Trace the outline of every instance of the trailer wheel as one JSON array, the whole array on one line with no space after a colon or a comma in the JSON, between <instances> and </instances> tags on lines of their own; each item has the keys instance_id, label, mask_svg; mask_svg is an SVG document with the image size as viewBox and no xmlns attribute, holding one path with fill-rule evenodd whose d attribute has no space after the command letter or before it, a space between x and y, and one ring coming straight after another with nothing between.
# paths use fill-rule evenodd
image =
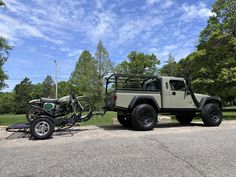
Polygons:
<instances>
[{"instance_id":1,"label":"trailer wheel","mask_svg":"<svg viewBox=\"0 0 236 177\"><path fill-rule=\"evenodd\" d=\"M34 120L33 120L31 124L30 129L31 135L37 139L46 139L50 138L54 131L55 125L49 118L39 118Z\"/></svg>"},{"instance_id":2,"label":"trailer wheel","mask_svg":"<svg viewBox=\"0 0 236 177\"><path fill-rule=\"evenodd\" d=\"M193 119L194 115L190 114L186 114L182 113L183 114L177 114L175 115L178 122L183 125L189 125Z\"/></svg>"},{"instance_id":3,"label":"trailer wheel","mask_svg":"<svg viewBox=\"0 0 236 177\"><path fill-rule=\"evenodd\" d=\"M140 104L135 107L132 112L132 118L131 120L134 127L138 130L144 131L148 130L152 130L156 125L157 121L157 114L153 107L147 104Z\"/></svg>"},{"instance_id":4,"label":"trailer wheel","mask_svg":"<svg viewBox=\"0 0 236 177\"><path fill-rule=\"evenodd\" d=\"M210 104L206 104L203 108L201 114L202 119L203 123L207 126L219 126L221 124L223 116L221 108L216 104L212 103L208 103Z\"/></svg>"},{"instance_id":5,"label":"trailer wheel","mask_svg":"<svg viewBox=\"0 0 236 177\"><path fill-rule=\"evenodd\" d=\"M129 117L128 117L124 115L117 115L117 119L119 123L125 127L129 128L132 127L132 123Z\"/></svg>"}]
</instances>

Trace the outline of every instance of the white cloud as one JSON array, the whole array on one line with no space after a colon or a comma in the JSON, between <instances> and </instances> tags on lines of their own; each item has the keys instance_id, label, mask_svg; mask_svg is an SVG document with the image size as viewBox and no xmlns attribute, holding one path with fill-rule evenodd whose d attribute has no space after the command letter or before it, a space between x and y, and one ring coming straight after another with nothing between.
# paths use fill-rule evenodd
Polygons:
<instances>
[{"instance_id":1,"label":"white cloud","mask_svg":"<svg viewBox=\"0 0 236 177\"><path fill-rule=\"evenodd\" d=\"M159 2L161 0L146 0L147 5L153 5Z\"/></svg>"},{"instance_id":2,"label":"white cloud","mask_svg":"<svg viewBox=\"0 0 236 177\"><path fill-rule=\"evenodd\" d=\"M68 53L68 56L71 57L79 57L79 55L84 51L81 49L77 49L75 50L74 50Z\"/></svg>"},{"instance_id":3,"label":"white cloud","mask_svg":"<svg viewBox=\"0 0 236 177\"><path fill-rule=\"evenodd\" d=\"M36 27L23 22L19 19L13 18L9 16L2 14L0 14L0 21L1 19L0 28L1 28L0 35L8 38L14 41L20 40L18 39L21 37L34 37L39 38L58 44L62 44L63 42L63 41L56 39L50 38L50 37L46 35Z\"/></svg>"},{"instance_id":4,"label":"white cloud","mask_svg":"<svg viewBox=\"0 0 236 177\"><path fill-rule=\"evenodd\" d=\"M104 5L106 0L95 0L96 7L99 8L103 8Z\"/></svg>"},{"instance_id":5,"label":"white cloud","mask_svg":"<svg viewBox=\"0 0 236 177\"><path fill-rule=\"evenodd\" d=\"M179 47L175 44L172 44L164 46L164 50L166 50L170 52L173 50L178 48Z\"/></svg>"},{"instance_id":6,"label":"white cloud","mask_svg":"<svg viewBox=\"0 0 236 177\"><path fill-rule=\"evenodd\" d=\"M173 0L164 0L164 2L162 2L162 8L165 9L170 7L174 4Z\"/></svg>"},{"instance_id":7,"label":"white cloud","mask_svg":"<svg viewBox=\"0 0 236 177\"><path fill-rule=\"evenodd\" d=\"M123 25L119 28L118 37L119 40L116 42L121 43L122 43L125 41L133 39L137 36L140 35L144 36L144 32L147 32L147 34L146 35L147 37L151 37L150 32L149 34L148 31L152 31L151 30L159 25L161 25L163 21L162 18L157 17L148 15L149 16L144 16L143 18L129 19L125 21Z\"/></svg>"},{"instance_id":8,"label":"white cloud","mask_svg":"<svg viewBox=\"0 0 236 177\"><path fill-rule=\"evenodd\" d=\"M210 9L209 9L205 3L201 2L199 2L199 3L195 5L183 4L181 8L184 13L182 17L184 19L189 19L200 18L198 17L203 18L208 17L212 15L213 15L213 14Z\"/></svg>"}]
</instances>

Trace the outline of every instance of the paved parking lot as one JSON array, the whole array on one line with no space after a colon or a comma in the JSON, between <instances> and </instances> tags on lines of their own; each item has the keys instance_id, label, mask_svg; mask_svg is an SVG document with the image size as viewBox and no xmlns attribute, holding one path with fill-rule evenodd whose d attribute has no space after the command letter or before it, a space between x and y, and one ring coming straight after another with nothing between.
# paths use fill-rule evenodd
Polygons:
<instances>
[{"instance_id":1,"label":"paved parking lot","mask_svg":"<svg viewBox=\"0 0 236 177\"><path fill-rule=\"evenodd\" d=\"M98 127L94 126L84 127L76 127L73 131L57 133L49 140L36 141L29 138L28 134L10 134L0 130L0 176L19 176L23 177L52 176L115 176L159 176L163 177L168 176L194 176L198 177L203 176L207 176L211 177L216 176L220 177L225 176L235 176L236 172L236 121L224 121L220 127L204 127L201 123L192 125L187 127L183 127L176 124L160 124L152 131L144 132L128 130L118 125Z\"/></svg>"}]
</instances>

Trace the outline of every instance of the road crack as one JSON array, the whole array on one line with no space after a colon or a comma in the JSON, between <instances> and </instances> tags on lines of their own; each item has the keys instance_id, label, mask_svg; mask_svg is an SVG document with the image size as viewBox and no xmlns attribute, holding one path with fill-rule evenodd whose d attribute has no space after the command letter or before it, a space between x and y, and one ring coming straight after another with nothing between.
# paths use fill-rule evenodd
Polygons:
<instances>
[{"instance_id":1,"label":"road crack","mask_svg":"<svg viewBox=\"0 0 236 177\"><path fill-rule=\"evenodd\" d=\"M148 138L150 139L146 139L150 141L154 141L158 142L162 150L163 150L175 158L183 162L189 166L190 166L190 168L197 172L197 173L203 177L207 177L207 175L206 175L201 171L198 169L191 163L180 156L176 154L172 151L170 150L168 146L167 146L162 142L160 140L154 139L152 139Z\"/></svg>"}]
</instances>

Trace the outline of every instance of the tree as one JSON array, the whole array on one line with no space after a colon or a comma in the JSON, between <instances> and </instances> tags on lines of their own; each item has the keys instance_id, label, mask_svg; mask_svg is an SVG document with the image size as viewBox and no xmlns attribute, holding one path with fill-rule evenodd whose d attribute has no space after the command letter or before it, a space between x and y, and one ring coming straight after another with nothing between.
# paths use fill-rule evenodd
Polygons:
<instances>
[{"instance_id":1,"label":"tree","mask_svg":"<svg viewBox=\"0 0 236 177\"><path fill-rule=\"evenodd\" d=\"M69 81L75 89L78 95L83 95L88 97L93 107L93 109L99 109L101 106L101 102L104 100L100 100L100 96L101 90L100 84L99 73L97 69L97 63L95 59L93 58L89 52L89 51L84 50L81 54L76 64L75 70L73 71L69 80Z\"/></svg>"},{"instance_id":2,"label":"tree","mask_svg":"<svg viewBox=\"0 0 236 177\"><path fill-rule=\"evenodd\" d=\"M14 105L15 113L18 114L25 113L27 109L28 100L29 102L32 98L32 84L29 78L25 77L20 83L15 86L14 91L14 99L15 107Z\"/></svg>"},{"instance_id":3,"label":"tree","mask_svg":"<svg viewBox=\"0 0 236 177\"><path fill-rule=\"evenodd\" d=\"M37 99L43 97L43 88L42 83L39 83L31 86L33 87L32 90L32 99Z\"/></svg>"},{"instance_id":4,"label":"tree","mask_svg":"<svg viewBox=\"0 0 236 177\"><path fill-rule=\"evenodd\" d=\"M97 46L97 49L95 53L95 57L96 59L98 64L99 78L102 79L110 72L112 71L113 67L112 63L109 57L109 54L104 46L102 41L100 40Z\"/></svg>"},{"instance_id":5,"label":"tree","mask_svg":"<svg viewBox=\"0 0 236 177\"><path fill-rule=\"evenodd\" d=\"M155 54L151 54L137 53L136 51L132 51L127 57L128 57L128 62L127 60L122 62L116 67L115 71L119 73L132 74L139 74L154 75L157 71L157 65L161 64L160 63Z\"/></svg>"},{"instance_id":6,"label":"tree","mask_svg":"<svg viewBox=\"0 0 236 177\"><path fill-rule=\"evenodd\" d=\"M9 56L9 51L12 50L12 46L9 45L7 40L5 38L1 37L0 38L0 90L4 88L6 86L5 81L5 80L9 78L8 77L5 73L3 69L3 66L4 64L7 60Z\"/></svg>"},{"instance_id":7,"label":"tree","mask_svg":"<svg viewBox=\"0 0 236 177\"><path fill-rule=\"evenodd\" d=\"M5 93L0 93L0 114L11 113L14 111L14 94L11 92L7 92Z\"/></svg>"},{"instance_id":8,"label":"tree","mask_svg":"<svg viewBox=\"0 0 236 177\"><path fill-rule=\"evenodd\" d=\"M54 88L55 88L55 84L51 76L49 75L48 74L42 83L42 96L44 97L48 97L52 98L55 97L55 93Z\"/></svg>"},{"instance_id":9,"label":"tree","mask_svg":"<svg viewBox=\"0 0 236 177\"><path fill-rule=\"evenodd\" d=\"M5 3L1 0L0 1L0 6L5 6Z\"/></svg>"},{"instance_id":10,"label":"tree","mask_svg":"<svg viewBox=\"0 0 236 177\"><path fill-rule=\"evenodd\" d=\"M174 57L173 57L171 53L170 53L168 57L167 64L163 66L164 67L160 70L161 74L161 75L172 76L177 76L177 72L178 68L177 62L176 62Z\"/></svg>"},{"instance_id":11,"label":"tree","mask_svg":"<svg viewBox=\"0 0 236 177\"><path fill-rule=\"evenodd\" d=\"M58 83L58 96L59 98L67 95L71 93L75 93L75 89L73 87L69 82L65 81L61 81L59 82Z\"/></svg>"},{"instance_id":12,"label":"tree","mask_svg":"<svg viewBox=\"0 0 236 177\"><path fill-rule=\"evenodd\" d=\"M225 103L236 97L236 58L236 0L216 0L214 4L212 9L213 15L209 18L207 26L200 34L199 43L197 51L189 55L181 64L188 64L190 73L191 73L193 86L195 90L201 92L213 95L219 95Z\"/></svg>"}]
</instances>

